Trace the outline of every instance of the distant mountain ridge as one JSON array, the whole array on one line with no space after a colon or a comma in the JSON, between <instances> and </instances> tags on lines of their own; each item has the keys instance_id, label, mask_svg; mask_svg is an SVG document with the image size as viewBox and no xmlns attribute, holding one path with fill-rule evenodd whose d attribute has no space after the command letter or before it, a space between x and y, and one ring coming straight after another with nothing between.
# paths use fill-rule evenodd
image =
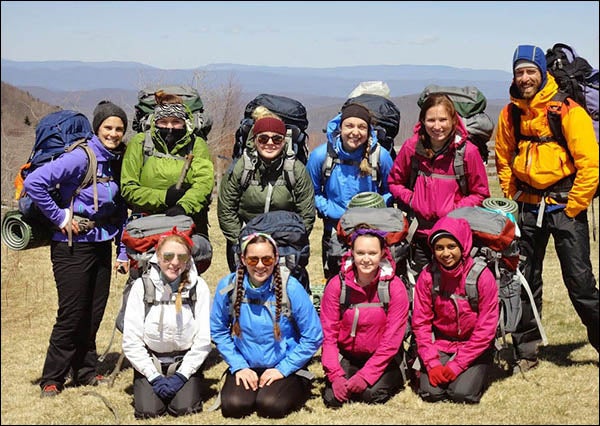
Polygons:
<instances>
[{"instance_id":1,"label":"distant mountain ridge","mask_svg":"<svg viewBox=\"0 0 600 426\"><path fill-rule=\"evenodd\" d=\"M360 81L383 80L388 84L393 96L417 94L428 84L436 84L444 86L477 86L490 99L508 99L508 86L512 77L510 73L497 70L480 70L437 65L399 65L351 66L328 68L274 67L232 64L213 64L192 69L161 69L135 62L100 62L56 61L24 62L1 59L2 80L17 87L39 87L54 91L88 91L98 89L138 90L150 84L191 84L200 81L210 87L220 87L233 79L247 93L274 92L294 97L305 96L318 96L344 98Z\"/></svg>"}]
</instances>

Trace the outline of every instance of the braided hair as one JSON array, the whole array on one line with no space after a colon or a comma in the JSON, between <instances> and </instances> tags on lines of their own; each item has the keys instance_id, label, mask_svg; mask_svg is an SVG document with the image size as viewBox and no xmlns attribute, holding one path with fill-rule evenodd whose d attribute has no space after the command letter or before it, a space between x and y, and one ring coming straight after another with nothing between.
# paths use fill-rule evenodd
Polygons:
<instances>
[{"instance_id":1,"label":"braided hair","mask_svg":"<svg viewBox=\"0 0 600 426\"><path fill-rule=\"evenodd\" d=\"M236 293L235 302L233 307L232 334L241 339L242 333L239 321L241 305L245 293L245 289L243 283L244 277L247 272L247 266L240 262L236 271L236 281L234 290ZM279 341L281 338L281 332L279 323L281 316L283 291L282 293L282 281L279 263L276 263L272 274L276 299L275 314L275 318L273 328L275 338ZM272 238L266 234L256 233L246 237L242 243L242 251L245 255L248 246L251 244L267 242L273 246L274 254L277 255L277 248Z\"/></svg>"}]
</instances>

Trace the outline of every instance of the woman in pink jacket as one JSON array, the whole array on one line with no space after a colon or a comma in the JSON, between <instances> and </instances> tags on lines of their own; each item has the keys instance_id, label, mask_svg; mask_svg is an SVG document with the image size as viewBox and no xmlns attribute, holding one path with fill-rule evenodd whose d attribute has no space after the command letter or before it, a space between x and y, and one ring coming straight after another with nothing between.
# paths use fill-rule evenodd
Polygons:
<instances>
[{"instance_id":1,"label":"woman in pink jacket","mask_svg":"<svg viewBox=\"0 0 600 426\"><path fill-rule=\"evenodd\" d=\"M469 255L472 245L472 234L469 224L465 219L444 217L435 224L428 240L434 255L433 261L420 274L415 287L412 317L412 327L416 342L421 371L419 376L417 392L423 400L431 402L447 399L455 402L478 403L488 383L488 377L493 361L494 340L499 317L498 290L495 278L490 270L484 269L477 282L479 299L477 312L473 310L467 297L465 289L466 276L473 264L473 260Z\"/></svg>"},{"instance_id":2,"label":"woman in pink jacket","mask_svg":"<svg viewBox=\"0 0 600 426\"><path fill-rule=\"evenodd\" d=\"M410 255L410 267L416 276L430 260L432 254L427 243L427 238L436 221L458 207L481 205L484 199L490 197L486 168L477 147L468 140L468 133L450 98L446 94L434 93L427 97L422 106L413 136L406 140L400 149L388 177L390 192L400 208L417 218L419 226L413 240ZM461 161L463 166L463 173L459 172Z\"/></svg>"},{"instance_id":3,"label":"woman in pink jacket","mask_svg":"<svg viewBox=\"0 0 600 426\"><path fill-rule=\"evenodd\" d=\"M343 256L340 273L329 280L323 294L320 314L324 337L321 358L327 381L323 395L325 405L336 408L348 401L360 401L368 403L384 403L402 388L402 377L399 365L395 357L399 354L407 325L409 302L405 286L399 277L394 275L395 265L384 239L385 233L360 223L355 227L350 250ZM377 290L380 283L384 289Z\"/></svg>"}]
</instances>

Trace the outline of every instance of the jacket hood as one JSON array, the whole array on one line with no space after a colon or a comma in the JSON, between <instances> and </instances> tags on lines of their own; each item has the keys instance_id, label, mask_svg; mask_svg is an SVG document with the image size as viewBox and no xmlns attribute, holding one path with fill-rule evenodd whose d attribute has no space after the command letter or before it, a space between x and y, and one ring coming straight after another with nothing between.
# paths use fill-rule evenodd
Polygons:
<instances>
[{"instance_id":1,"label":"jacket hood","mask_svg":"<svg viewBox=\"0 0 600 426\"><path fill-rule=\"evenodd\" d=\"M441 233L448 234L454 238L460 245L462 249L462 258L464 259L468 258L472 247L472 232L469 224L467 220L462 218L455 218L446 216L439 219L433 227L428 238L428 243L433 251L433 240Z\"/></svg>"}]
</instances>

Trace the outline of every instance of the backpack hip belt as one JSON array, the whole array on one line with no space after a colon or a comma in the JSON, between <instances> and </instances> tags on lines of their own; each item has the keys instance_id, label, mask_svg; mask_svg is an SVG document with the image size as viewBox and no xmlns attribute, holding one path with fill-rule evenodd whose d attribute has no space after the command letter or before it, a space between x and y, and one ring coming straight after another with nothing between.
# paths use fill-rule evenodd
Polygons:
<instances>
[{"instance_id":1,"label":"backpack hip belt","mask_svg":"<svg viewBox=\"0 0 600 426\"><path fill-rule=\"evenodd\" d=\"M520 192L524 192L528 194L538 195L542 198L549 197L560 203L566 203L568 200L568 196L575 179L575 175L573 174L564 178L552 185L544 189L537 189L526 183L517 179L517 188Z\"/></svg>"}]
</instances>

